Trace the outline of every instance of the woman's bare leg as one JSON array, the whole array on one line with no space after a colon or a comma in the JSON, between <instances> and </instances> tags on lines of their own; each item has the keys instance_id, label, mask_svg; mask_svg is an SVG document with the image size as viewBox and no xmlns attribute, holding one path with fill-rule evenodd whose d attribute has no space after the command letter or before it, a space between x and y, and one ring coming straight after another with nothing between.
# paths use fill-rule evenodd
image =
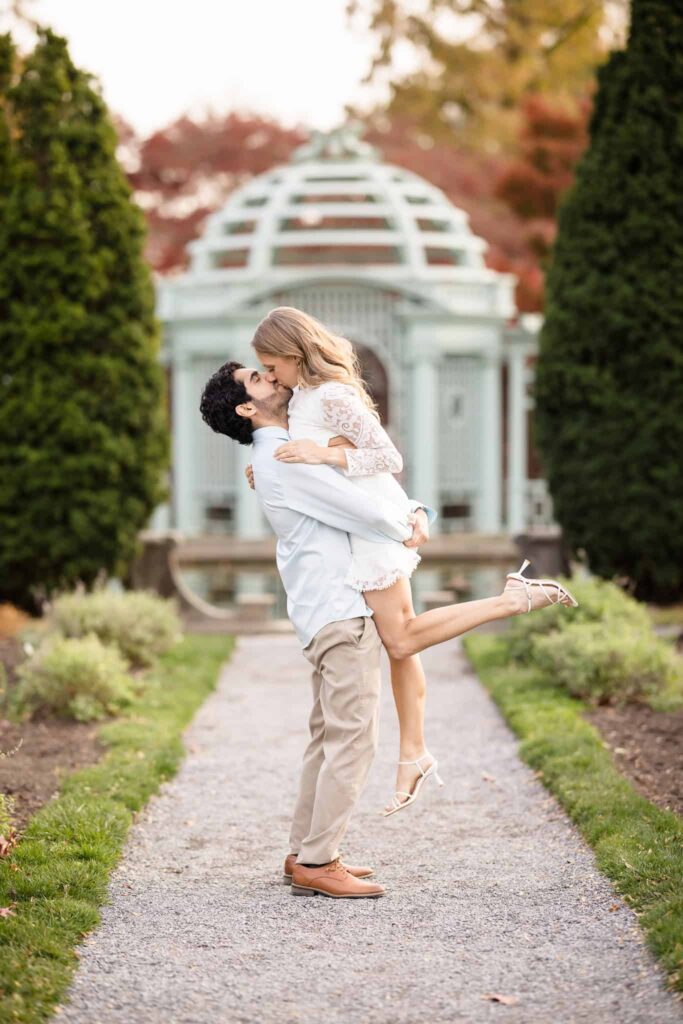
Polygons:
<instances>
[{"instance_id":1,"label":"woman's bare leg","mask_svg":"<svg viewBox=\"0 0 683 1024\"><path fill-rule=\"evenodd\" d=\"M366 603L372 608L379 633L389 656L396 660L406 659L434 645L446 641L488 622L513 616L527 610L527 600L523 584L510 580L500 595L488 598L448 605L416 615L413 609L409 580L402 578L388 589L365 592ZM549 602L539 587L531 589L532 608L547 606Z\"/></svg>"},{"instance_id":2,"label":"woman's bare leg","mask_svg":"<svg viewBox=\"0 0 683 1024\"><path fill-rule=\"evenodd\" d=\"M426 686L424 673L418 653L426 648L445 641L485 623L519 614L527 609L527 601L523 585L510 580L501 595L489 598L449 605L417 615L414 611L410 584L407 578L402 578L388 589L365 592L364 597L374 614L375 623L390 660L392 689L399 721L400 737L399 760L414 760L425 751L424 730L424 713ZM399 765L395 789L409 793L420 772L415 765ZM535 587L532 595L533 607L543 606L548 601ZM430 761L426 758L421 763L423 768L428 768Z\"/></svg>"},{"instance_id":3,"label":"woman's bare leg","mask_svg":"<svg viewBox=\"0 0 683 1024\"><path fill-rule=\"evenodd\" d=\"M399 760L415 760L425 752L424 727L424 712L426 692L426 681L420 658L417 654L396 660L388 650L390 664L392 689L399 722ZM404 578L387 590L366 592L364 596L374 613L374 620L381 638L394 635L398 623L415 616L409 581ZM395 790L409 793L421 771L414 765L398 765ZM425 770L429 767L430 760L426 758L420 763ZM383 595L383 599L377 600L378 595Z\"/></svg>"}]
</instances>

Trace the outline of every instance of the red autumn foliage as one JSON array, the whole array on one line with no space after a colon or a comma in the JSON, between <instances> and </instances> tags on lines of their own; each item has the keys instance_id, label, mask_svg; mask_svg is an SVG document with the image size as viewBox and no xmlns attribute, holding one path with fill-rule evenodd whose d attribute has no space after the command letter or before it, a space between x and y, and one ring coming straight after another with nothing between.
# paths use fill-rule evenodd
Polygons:
<instances>
[{"instance_id":1,"label":"red autumn foliage","mask_svg":"<svg viewBox=\"0 0 683 1024\"><path fill-rule=\"evenodd\" d=\"M134 190L136 199L147 215L149 230L147 256L155 270L163 273L183 268L187 261L187 244L200 233L205 217L224 202L231 191L252 177L288 160L293 150L306 139L307 133L300 129L286 129L274 121L261 117L233 113L225 115L209 115L200 121L184 116L143 140L137 139L128 125L119 120L120 156Z\"/></svg>"},{"instance_id":2,"label":"red autumn foliage","mask_svg":"<svg viewBox=\"0 0 683 1024\"><path fill-rule=\"evenodd\" d=\"M591 103L587 98L576 113L560 109L541 96L528 96L523 105L523 127L521 132L519 157L504 168L495 185L494 194L514 212L522 223L522 241L526 251L516 270L520 278L517 297L520 309L541 309L543 302L543 270L547 265L556 234L556 218L562 195L573 182L575 166L588 142L587 127Z\"/></svg>"}]
</instances>

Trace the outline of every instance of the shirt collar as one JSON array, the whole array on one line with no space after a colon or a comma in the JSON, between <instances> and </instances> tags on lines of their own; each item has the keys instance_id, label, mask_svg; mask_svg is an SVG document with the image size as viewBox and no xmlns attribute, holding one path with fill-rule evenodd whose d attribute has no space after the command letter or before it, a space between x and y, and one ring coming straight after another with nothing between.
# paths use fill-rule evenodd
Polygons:
<instances>
[{"instance_id":1,"label":"shirt collar","mask_svg":"<svg viewBox=\"0 0 683 1024\"><path fill-rule=\"evenodd\" d=\"M277 438L284 440L290 440L288 429L282 426L272 425L254 429L252 435L254 443L265 440L270 437Z\"/></svg>"}]
</instances>

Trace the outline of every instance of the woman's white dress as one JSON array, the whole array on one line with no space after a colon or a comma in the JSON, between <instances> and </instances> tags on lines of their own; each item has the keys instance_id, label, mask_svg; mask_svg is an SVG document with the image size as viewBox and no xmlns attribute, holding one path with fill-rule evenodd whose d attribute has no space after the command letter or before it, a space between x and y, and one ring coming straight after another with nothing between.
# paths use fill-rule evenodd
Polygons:
<instances>
[{"instance_id":1,"label":"woman's white dress","mask_svg":"<svg viewBox=\"0 0 683 1024\"><path fill-rule=\"evenodd\" d=\"M409 498L392 474L402 470L402 457L377 419L365 405L355 388L346 384L327 382L315 388L295 388L288 407L289 433L293 440L310 439L323 446L334 436L342 435L353 442L355 449L346 449L347 467L343 472L356 485L368 493L391 501L401 507L410 508ZM359 591L386 589L403 576L409 578L420 561L418 552L396 541L376 543L351 534L352 562L345 581Z\"/></svg>"}]
</instances>

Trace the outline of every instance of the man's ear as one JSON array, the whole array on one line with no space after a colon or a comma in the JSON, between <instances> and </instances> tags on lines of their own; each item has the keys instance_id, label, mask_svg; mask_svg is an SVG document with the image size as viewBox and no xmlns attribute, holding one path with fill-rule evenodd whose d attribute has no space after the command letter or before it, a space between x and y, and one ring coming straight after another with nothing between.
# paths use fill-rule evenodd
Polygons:
<instances>
[{"instance_id":1,"label":"man's ear","mask_svg":"<svg viewBox=\"0 0 683 1024\"><path fill-rule=\"evenodd\" d=\"M235 411L241 418L251 419L255 415L256 411L255 407L250 401L236 406Z\"/></svg>"}]
</instances>

